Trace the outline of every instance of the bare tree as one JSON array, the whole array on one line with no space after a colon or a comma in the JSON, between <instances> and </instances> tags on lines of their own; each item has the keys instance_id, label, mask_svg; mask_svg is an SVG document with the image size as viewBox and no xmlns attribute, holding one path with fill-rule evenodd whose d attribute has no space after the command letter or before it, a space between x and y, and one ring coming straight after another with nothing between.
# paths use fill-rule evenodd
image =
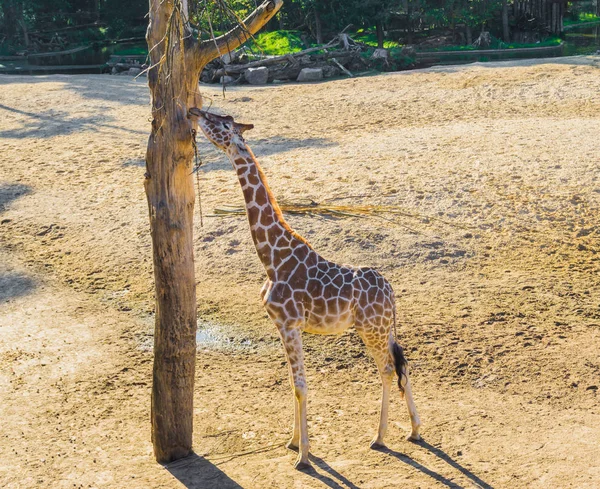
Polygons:
<instances>
[{"instance_id":1,"label":"bare tree","mask_svg":"<svg viewBox=\"0 0 600 489\"><path fill-rule=\"evenodd\" d=\"M193 394L196 348L196 299L193 245L193 213L195 197L192 174L193 140L196 124L194 120L187 117L189 107L202 107L202 100L198 85L199 76L204 66L213 59L238 47L270 20L282 6L282 0L267 0L238 26L220 37L202 41L194 37L188 18L188 0L149 0L150 9L147 37L151 67L147 73L152 101L152 126L147 149L145 187L149 209L152 238L156 299L152 401L152 440L157 461L164 463L186 456L192 448L193 410ZM214 0L222 5L224 0Z\"/></svg>"}]
</instances>

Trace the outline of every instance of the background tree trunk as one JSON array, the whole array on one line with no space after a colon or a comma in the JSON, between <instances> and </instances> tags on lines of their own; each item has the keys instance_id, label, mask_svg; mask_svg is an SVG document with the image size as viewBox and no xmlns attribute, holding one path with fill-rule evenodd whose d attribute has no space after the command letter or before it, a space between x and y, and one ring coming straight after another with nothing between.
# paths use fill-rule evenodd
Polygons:
<instances>
[{"instance_id":1,"label":"background tree trunk","mask_svg":"<svg viewBox=\"0 0 600 489\"><path fill-rule=\"evenodd\" d=\"M509 21L508 4L508 0L502 0L502 19L503 35L503 39L505 43L510 43L510 34Z\"/></svg>"},{"instance_id":2,"label":"background tree trunk","mask_svg":"<svg viewBox=\"0 0 600 489\"><path fill-rule=\"evenodd\" d=\"M315 5L314 9L315 29L315 35L317 44L323 44L323 40L322 25L320 15L318 11L318 7Z\"/></svg>"},{"instance_id":3,"label":"background tree trunk","mask_svg":"<svg viewBox=\"0 0 600 489\"><path fill-rule=\"evenodd\" d=\"M275 15L282 5L282 0L267 0L244 21L245 29L239 26L216 39L202 42L195 40L187 22L187 0L150 0L149 23L147 37L151 67L148 74L152 103L152 127L147 149L145 187L149 210L152 241L156 300L153 378L151 416L154 451L157 461L164 463L189 455L192 445L193 415L193 396L196 350L196 301L193 244L193 213L195 197L192 174L193 144L193 131L197 126L195 120L188 118L188 108L203 106L198 84L200 72L208 62L230 50L236 49Z\"/></svg>"},{"instance_id":4,"label":"background tree trunk","mask_svg":"<svg viewBox=\"0 0 600 489\"><path fill-rule=\"evenodd\" d=\"M376 28L377 44L379 49L383 49L384 47L384 29L383 24L381 20L377 20L376 23Z\"/></svg>"}]
</instances>

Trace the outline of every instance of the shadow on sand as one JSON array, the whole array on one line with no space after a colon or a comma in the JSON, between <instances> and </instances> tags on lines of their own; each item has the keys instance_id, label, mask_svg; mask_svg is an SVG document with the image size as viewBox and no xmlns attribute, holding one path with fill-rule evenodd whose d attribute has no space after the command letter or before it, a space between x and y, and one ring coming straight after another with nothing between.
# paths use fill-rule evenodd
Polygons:
<instances>
[{"instance_id":1,"label":"shadow on sand","mask_svg":"<svg viewBox=\"0 0 600 489\"><path fill-rule=\"evenodd\" d=\"M0 272L0 303L15 298L27 295L35 289L37 285L35 281L30 277L18 272Z\"/></svg>"},{"instance_id":2,"label":"shadow on sand","mask_svg":"<svg viewBox=\"0 0 600 489\"><path fill-rule=\"evenodd\" d=\"M5 105L0 104L0 115L3 111L27 117L30 120L22 121L22 127L8 130L0 131L0 138L42 138L51 137L59 135L66 135L82 131L96 131L100 128L104 128L138 134L146 134L146 132L132 129L108 123L111 120L105 116L99 114L91 117L70 117L66 111L50 109L44 112L29 112Z\"/></svg>"},{"instance_id":3,"label":"shadow on sand","mask_svg":"<svg viewBox=\"0 0 600 489\"><path fill-rule=\"evenodd\" d=\"M330 466L322 459L311 454L310 453L309 458L312 463L327 474L318 472L314 467L304 471L304 473L323 483L326 486L333 489L358 489L360 488Z\"/></svg>"},{"instance_id":4,"label":"shadow on sand","mask_svg":"<svg viewBox=\"0 0 600 489\"><path fill-rule=\"evenodd\" d=\"M385 447L381 447L378 451L385 453L396 458L402 462L414 468L435 480L448 487L458 489L462 489L464 487L418 462L411 457L400 452ZM485 489L493 489L493 487L461 465L442 450L424 441L415 442L416 445L424 448L429 452L445 462L471 480L478 488Z\"/></svg>"},{"instance_id":5,"label":"shadow on sand","mask_svg":"<svg viewBox=\"0 0 600 489\"><path fill-rule=\"evenodd\" d=\"M188 489L241 489L243 488L208 460L194 453L188 456L164 466L181 484Z\"/></svg>"}]
</instances>

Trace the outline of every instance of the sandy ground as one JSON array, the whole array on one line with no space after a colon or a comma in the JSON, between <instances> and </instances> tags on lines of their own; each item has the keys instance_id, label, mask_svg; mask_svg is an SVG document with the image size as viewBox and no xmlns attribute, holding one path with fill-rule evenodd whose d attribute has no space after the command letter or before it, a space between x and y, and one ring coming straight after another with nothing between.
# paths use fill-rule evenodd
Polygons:
<instances>
[{"instance_id":1,"label":"sandy ground","mask_svg":"<svg viewBox=\"0 0 600 489\"><path fill-rule=\"evenodd\" d=\"M200 328L195 409L195 455L164 468L153 461L149 430L153 300L151 254L143 183L145 142L150 125L146 80L104 76L0 77L0 487L379 488L404 487L600 488L600 220L600 59L591 57L539 62L494 63L393 74L308 85L229 89L224 99L219 88L202 87L208 105L257 126L247 137L280 200L402 206L406 213L377 219L289 216L290 223L326 257L343 263L377 266L397 290L401 340L412 365L415 396L424 425L421 445L403 441L409 425L404 406L394 398L386 452L367 449L376 427L380 387L374 365L352 331L340 337L305 337L309 382L309 423L314 471L300 474L291 468L295 455L283 447L290 435L292 404L281 347L257 297L265 275L253 249L245 216L211 217L216 207L243 203L237 182L226 158L204 142L199 145L204 163L200 180L205 227L195 227Z\"/></svg>"}]
</instances>

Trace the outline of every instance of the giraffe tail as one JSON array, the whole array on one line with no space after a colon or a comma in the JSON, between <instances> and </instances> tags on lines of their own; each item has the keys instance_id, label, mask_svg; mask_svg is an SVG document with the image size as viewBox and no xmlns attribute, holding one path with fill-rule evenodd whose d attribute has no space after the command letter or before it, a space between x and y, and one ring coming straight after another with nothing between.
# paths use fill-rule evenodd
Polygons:
<instances>
[{"instance_id":1,"label":"giraffe tail","mask_svg":"<svg viewBox=\"0 0 600 489\"><path fill-rule=\"evenodd\" d=\"M391 347L396 372L398 376L398 386L401 394L404 395L404 388L402 380L404 377L406 380L406 368L408 363L404 355L402 348L395 340Z\"/></svg>"},{"instance_id":2,"label":"giraffe tail","mask_svg":"<svg viewBox=\"0 0 600 489\"><path fill-rule=\"evenodd\" d=\"M400 392L403 397L404 393L404 387L402 383L403 376L406 380L407 376L406 372L408 363L404 355L402 347L398 344L397 340L396 323L396 305L394 300L393 307L393 342L391 345L391 351L393 356L395 368L398 378L398 385Z\"/></svg>"}]
</instances>

